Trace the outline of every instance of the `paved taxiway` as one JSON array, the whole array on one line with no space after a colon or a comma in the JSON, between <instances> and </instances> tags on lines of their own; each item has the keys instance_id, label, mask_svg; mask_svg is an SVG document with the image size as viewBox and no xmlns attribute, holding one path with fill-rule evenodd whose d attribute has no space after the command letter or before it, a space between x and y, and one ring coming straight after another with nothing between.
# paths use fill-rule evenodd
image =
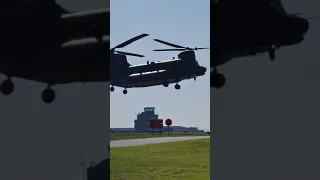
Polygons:
<instances>
[{"instance_id":1,"label":"paved taxiway","mask_svg":"<svg viewBox=\"0 0 320 180\"><path fill-rule=\"evenodd\" d=\"M193 140L210 138L210 136L184 136L182 137L166 137L150 138L136 139L132 139L120 140L110 141L110 146L113 147L121 147L136 146L152 144L156 144L168 142L172 142L189 140Z\"/></svg>"}]
</instances>

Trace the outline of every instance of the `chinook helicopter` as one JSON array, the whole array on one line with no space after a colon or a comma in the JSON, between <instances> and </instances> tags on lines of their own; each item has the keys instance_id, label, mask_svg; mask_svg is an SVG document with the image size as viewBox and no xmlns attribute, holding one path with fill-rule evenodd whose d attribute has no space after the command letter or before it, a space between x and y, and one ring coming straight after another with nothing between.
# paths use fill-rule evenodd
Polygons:
<instances>
[{"instance_id":1,"label":"chinook helicopter","mask_svg":"<svg viewBox=\"0 0 320 180\"><path fill-rule=\"evenodd\" d=\"M303 13L296 13L290 14L285 11L281 0L260 0L262 1L248 0L237 1L235 0L219 0L211 4L211 23L213 28L213 32L211 36L211 42L213 42L213 46L211 54L211 61L210 66L212 71L211 74L211 87L219 89L225 86L226 80L224 75L218 71L218 67L225 64L235 58L250 56L255 56L259 54L268 53L271 61L276 60L276 50L282 47L290 46L300 44L304 39L304 37L309 28L309 20L320 18L318 17L303 18L298 16Z\"/></svg>"},{"instance_id":2,"label":"chinook helicopter","mask_svg":"<svg viewBox=\"0 0 320 180\"><path fill-rule=\"evenodd\" d=\"M168 87L170 83L175 83L175 89L179 89L182 87L178 84L183 80L189 79L193 78L195 81L198 76L203 76L206 71L206 67L200 66L196 59L194 51L202 49L210 49L208 48L191 48L185 47L167 42L159 39L153 39L160 43L175 47L175 49L158 49L153 51L184 51L179 53L177 59L158 61L147 62L146 64L134 65L131 66L127 64L127 72L130 76L122 76L122 78L118 78L111 80L111 85L110 92L115 90L114 86L122 87L125 88L122 93L127 94L127 88L137 88L154 86L161 85Z\"/></svg>"}]
</instances>

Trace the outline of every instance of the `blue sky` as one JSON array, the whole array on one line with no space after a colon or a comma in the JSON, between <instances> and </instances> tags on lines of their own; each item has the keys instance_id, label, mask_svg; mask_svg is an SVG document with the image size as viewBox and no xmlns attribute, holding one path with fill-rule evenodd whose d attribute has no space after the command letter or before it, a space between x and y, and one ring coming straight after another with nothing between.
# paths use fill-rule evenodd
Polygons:
<instances>
[{"instance_id":1,"label":"blue sky","mask_svg":"<svg viewBox=\"0 0 320 180\"><path fill-rule=\"evenodd\" d=\"M144 33L151 35L133 43L126 47L119 50L146 55L144 58L128 57L128 62L132 64L140 64L156 60L166 60L177 56L179 52L154 52L153 49L166 48L170 47L153 41L154 38L160 39L184 46L193 47L208 47L210 44L210 0L204 0L199 1L189 0L163 0L159 1L141 0L115 0L110 3L111 17L111 48L137 35ZM133 127L133 121L136 117L135 112L143 112L143 107L150 106L154 106L162 119L172 118L173 125L192 126L196 126L202 129L209 130L210 124L210 78L208 69L207 74L194 80L186 80L180 83L182 89L178 90L174 89L173 84L166 88L161 86L128 89L128 94L122 94L122 88L115 87L115 91L111 93L111 112L110 127ZM210 63L210 54L209 50L201 50L196 52L196 56L199 64L209 68Z\"/></svg>"}]
</instances>

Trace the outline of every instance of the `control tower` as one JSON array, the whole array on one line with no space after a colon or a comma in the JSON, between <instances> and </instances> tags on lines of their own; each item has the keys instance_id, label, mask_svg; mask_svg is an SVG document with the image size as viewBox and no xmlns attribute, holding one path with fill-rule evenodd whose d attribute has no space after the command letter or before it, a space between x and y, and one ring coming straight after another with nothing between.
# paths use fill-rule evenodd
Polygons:
<instances>
[{"instance_id":1,"label":"control tower","mask_svg":"<svg viewBox=\"0 0 320 180\"><path fill-rule=\"evenodd\" d=\"M141 133L145 133L149 132L149 120L152 119L158 119L158 114L155 114L155 107L145 107L144 110L144 112L140 113L137 114L137 118L138 119L134 120L134 125L135 131Z\"/></svg>"}]
</instances>

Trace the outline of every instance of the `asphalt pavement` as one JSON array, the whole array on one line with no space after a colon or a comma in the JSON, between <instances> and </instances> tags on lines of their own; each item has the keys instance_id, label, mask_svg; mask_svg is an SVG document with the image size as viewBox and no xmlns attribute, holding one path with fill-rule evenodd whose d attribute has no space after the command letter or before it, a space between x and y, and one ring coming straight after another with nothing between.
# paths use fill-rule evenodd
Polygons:
<instances>
[{"instance_id":1,"label":"asphalt pavement","mask_svg":"<svg viewBox=\"0 0 320 180\"><path fill-rule=\"evenodd\" d=\"M174 142L178 141L193 140L210 138L210 136L184 136L182 137L165 137L151 138L133 139L120 140L110 141L110 146L113 147L121 147L136 146L154 144L156 144L168 142Z\"/></svg>"}]
</instances>

